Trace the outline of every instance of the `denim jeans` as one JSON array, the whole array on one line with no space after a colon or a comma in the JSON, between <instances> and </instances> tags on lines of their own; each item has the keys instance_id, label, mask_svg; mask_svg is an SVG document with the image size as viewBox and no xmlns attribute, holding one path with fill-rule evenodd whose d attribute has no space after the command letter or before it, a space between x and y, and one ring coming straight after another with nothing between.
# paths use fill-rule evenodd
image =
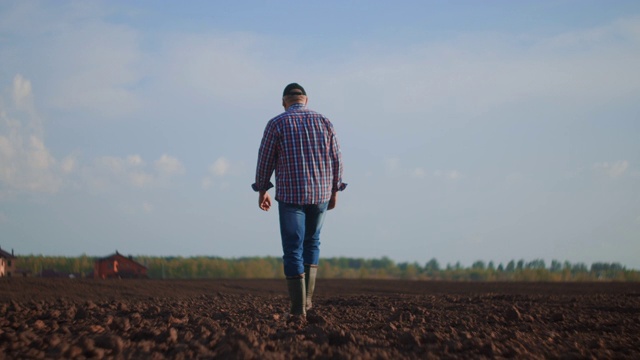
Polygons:
<instances>
[{"instance_id":1,"label":"denim jeans","mask_svg":"<svg viewBox=\"0 0 640 360\"><path fill-rule=\"evenodd\" d=\"M317 265L319 258L320 233L329 202L318 204L298 205L279 202L279 216L281 237L282 241L284 269L285 276L289 278L294 278L304 274L304 264Z\"/></svg>"}]
</instances>

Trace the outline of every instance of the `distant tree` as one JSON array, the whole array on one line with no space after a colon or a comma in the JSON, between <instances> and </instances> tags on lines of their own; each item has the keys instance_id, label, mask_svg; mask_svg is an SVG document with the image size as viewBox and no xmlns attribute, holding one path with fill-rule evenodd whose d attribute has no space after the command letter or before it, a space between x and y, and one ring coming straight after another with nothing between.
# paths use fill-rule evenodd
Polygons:
<instances>
[{"instance_id":1,"label":"distant tree","mask_svg":"<svg viewBox=\"0 0 640 360\"><path fill-rule=\"evenodd\" d=\"M516 261L512 260L507 264L506 269L506 271L509 272L514 272L515 270L515 262Z\"/></svg>"},{"instance_id":2,"label":"distant tree","mask_svg":"<svg viewBox=\"0 0 640 360\"><path fill-rule=\"evenodd\" d=\"M371 268L376 269L387 269L387 270L392 268L395 267L395 263L390 259L385 256L380 259L375 259L371 260L371 265L370 263Z\"/></svg>"},{"instance_id":3,"label":"distant tree","mask_svg":"<svg viewBox=\"0 0 640 360\"><path fill-rule=\"evenodd\" d=\"M399 265L402 265L400 266L402 270L402 277L408 279L416 279L419 272L419 269L416 263L408 264L410 263L404 263Z\"/></svg>"},{"instance_id":4,"label":"distant tree","mask_svg":"<svg viewBox=\"0 0 640 360\"><path fill-rule=\"evenodd\" d=\"M572 266L572 272L573 274L584 273L588 272L586 264L582 263L577 263Z\"/></svg>"},{"instance_id":5,"label":"distant tree","mask_svg":"<svg viewBox=\"0 0 640 360\"><path fill-rule=\"evenodd\" d=\"M615 271L619 271L624 270L624 267L622 266L618 263L610 263L596 262L591 265L591 272L602 272Z\"/></svg>"},{"instance_id":6,"label":"distant tree","mask_svg":"<svg viewBox=\"0 0 640 360\"><path fill-rule=\"evenodd\" d=\"M476 260L472 265L471 268L475 270L483 270L485 269L485 265L484 261L480 260Z\"/></svg>"},{"instance_id":7,"label":"distant tree","mask_svg":"<svg viewBox=\"0 0 640 360\"><path fill-rule=\"evenodd\" d=\"M527 269L545 269L546 267L544 260L540 259L535 259L535 260L528 262L525 267Z\"/></svg>"},{"instance_id":8,"label":"distant tree","mask_svg":"<svg viewBox=\"0 0 640 360\"><path fill-rule=\"evenodd\" d=\"M624 276L619 275L624 273L625 269L621 264L617 263L609 263L597 262L592 264L590 272L595 275L596 278L601 279L605 278L608 279L614 279Z\"/></svg>"},{"instance_id":9,"label":"distant tree","mask_svg":"<svg viewBox=\"0 0 640 360\"><path fill-rule=\"evenodd\" d=\"M552 260L549 271L550 270L552 272L561 272L562 270L562 263L556 260Z\"/></svg>"},{"instance_id":10,"label":"distant tree","mask_svg":"<svg viewBox=\"0 0 640 360\"><path fill-rule=\"evenodd\" d=\"M349 260L348 258L348 268L353 269L360 269L363 265L364 259L354 259L350 258Z\"/></svg>"},{"instance_id":11,"label":"distant tree","mask_svg":"<svg viewBox=\"0 0 640 360\"><path fill-rule=\"evenodd\" d=\"M427 274L432 275L440 271L440 266L436 258L431 258L425 265L424 269Z\"/></svg>"}]
</instances>

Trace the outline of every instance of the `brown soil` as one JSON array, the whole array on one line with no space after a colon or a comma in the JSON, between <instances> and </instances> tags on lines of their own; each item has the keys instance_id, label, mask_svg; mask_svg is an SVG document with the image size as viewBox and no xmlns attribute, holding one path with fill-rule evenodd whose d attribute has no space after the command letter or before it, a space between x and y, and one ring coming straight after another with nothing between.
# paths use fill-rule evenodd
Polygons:
<instances>
[{"instance_id":1,"label":"brown soil","mask_svg":"<svg viewBox=\"0 0 640 360\"><path fill-rule=\"evenodd\" d=\"M126 359L198 359L219 358L242 359L393 359L464 358L640 358L640 283L472 283L354 280L318 280L314 308L309 312L306 324L285 320L288 303L285 280L98 280L76 279L2 278L0 284L0 359L62 359L103 358Z\"/></svg>"}]
</instances>

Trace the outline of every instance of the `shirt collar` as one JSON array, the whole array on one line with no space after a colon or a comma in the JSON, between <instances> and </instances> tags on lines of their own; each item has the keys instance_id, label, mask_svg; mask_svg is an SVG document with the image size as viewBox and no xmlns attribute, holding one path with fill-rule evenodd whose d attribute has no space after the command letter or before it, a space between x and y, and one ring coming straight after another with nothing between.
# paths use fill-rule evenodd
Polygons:
<instances>
[{"instance_id":1,"label":"shirt collar","mask_svg":"<svg viewBox=\"0 0 640 360\"><path fill-rule=\"evenodd\" d=\"M301 109L303 109L307 106L305 104L301 103L296 103L294 104L293 104L286 110L289 111Z\"/></svg>"}]
</instances>

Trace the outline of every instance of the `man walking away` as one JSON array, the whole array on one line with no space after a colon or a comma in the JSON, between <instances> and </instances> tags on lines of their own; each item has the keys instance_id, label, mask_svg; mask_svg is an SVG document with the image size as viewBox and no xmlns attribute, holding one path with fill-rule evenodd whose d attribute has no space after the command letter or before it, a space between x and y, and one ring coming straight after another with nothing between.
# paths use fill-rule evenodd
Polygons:
<instances>
[{"instance_id":1,"label":"man walking away","mask_svg":"<svg viewBox=\"0 0 640 360\"><path fill-rule=\"evenodd\" d=\"M342 182L343 169L340 149L332 123L324 116L307 108L308 99L305 89L297 83L291 83L285 87L281 103L286 111L267 122L259 150L255 182L251 187L259 193L258 207L266 212L271 208L272 200L268 190L274 186L269 180L274 171L276 179L275 199L278 203L280 229L283 253L284 271L291 303L289 314L305 319L307 310L311 307L319 256L320 234L326 212L336 206L338 191L344 190L347 184Z\"/></svg>"}]
</instances>

